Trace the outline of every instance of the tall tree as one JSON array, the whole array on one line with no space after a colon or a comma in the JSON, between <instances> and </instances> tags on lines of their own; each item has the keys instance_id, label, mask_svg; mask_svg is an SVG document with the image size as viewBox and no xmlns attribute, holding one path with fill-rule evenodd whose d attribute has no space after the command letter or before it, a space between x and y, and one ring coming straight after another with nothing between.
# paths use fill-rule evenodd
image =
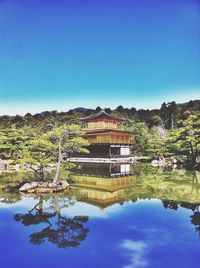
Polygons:
<instances>
[{"instance_id":1,"label":"tall tree","mask_svg":"<svg viewBox=\"0 0 200 268\"><path fill-rule=\"evenodd\" d=\"M54 183L59 183L59 174L63 159L65 159L70 156L71 153L76 152L82 152L87 153L88 151L85 147L89 143L80 136L82 132L80 130L80 125L64 125L59 127L55 127L51 130L45 133L42 131L35 131L35 135L31 140L27 140L24 145L22 155L22 159L19 159L18 162L28 164L30 169L31 169L42 178L44 177L44 170L48 167L52 167L52 164L56 164L56 171L54 179Z\"/></svg>"},{"instance_id":2,"label":"tall tree","mask_svg":"<svg viewBox=\"0 0 200 268\"><path fill-rule=\"evenodd\" d=\"M161 127L157 127L155 126L151 128L149 132L149 136L147 145L147 149L148 155L157 159L162 158L168 155L168 151L165 145L166 139L168 135L168 131L165 128Z\"/></svg>"},{"instance_id":3,"label":"tall tree","mask_svg":"<svg viewBox=\"0 0 200 268\"><path fill-rule=\"evenodd\" d=\"M174 154L179 154L186 155L188 158L189 165L193 167L197 164L197 157L199 156L200 152L200 112L197 113L192 115L191 115L185 120L180 123L180 127L177 129L173 129L170 131L170 135L167 140L169 148Z\"/></svg>"},{"instance_id":4,"label":"tall tree","mask_svg":"<svg viewBox=\"0 0 200 268\"><path fill-rule=\"evenodd\" d=\"M167 115L168 112L167 105L165 102L161 105L160 111L161 117L163 121L163 126L166 127Z\"/></svg>"},{"instance_id":5,"label":"tall tree","mask_svg":"<svg viewBox=\"0 0 200 268\"><path fill-rule=\"evenodd\" d=\"M10 158L13 160L14 160L21 156L23 150L24 144L24 143L32 138L33 134L30 128L26 127L22 128L16 128L15 124L10 127L4 128L0 128L0 157L6 159L6 158Z\"/></svg>"}]
</instances>

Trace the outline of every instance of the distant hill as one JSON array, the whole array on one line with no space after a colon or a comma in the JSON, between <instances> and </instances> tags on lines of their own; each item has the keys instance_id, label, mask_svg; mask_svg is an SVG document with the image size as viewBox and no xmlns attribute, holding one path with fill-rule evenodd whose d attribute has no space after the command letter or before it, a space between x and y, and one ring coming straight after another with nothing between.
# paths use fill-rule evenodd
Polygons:
<instances>
[{"instance_id":1,"label":"distant hill","mask_svg":"<svg viewBox=\"0 0 200 268\"><path fill-rule=\"evenodd\" d=\"M196 109L200 109L200 100L190 100L190 101L183 103L176 103L176 106L182 108L182 109L184 108L186 109L187 107ZM159 108L155 109L145 109L143 108L137 109L133 107L129 109L130 108L124 108L124 107L120 105L121 106L115 107L117 108L112 110L109 108L105 108L106 112L111 112L121 110L121 111L126 110L147 111L147 112L156 111L160 111L160 109ZM97 111L97 112L101 109L99 106L95 109L91 109L83 107L79 107L72 109L71 109L67 112L78 113L85 113ZM171 102L168 104L173 103L175 102Z\"/></svg>"},{"instance_id":2,"label":"distant hill","mask_svg":"<svg viewBox=\"0 0 200 268\"><path fill-rule=\"evenodd\" d=\"M90 110L92 109L82 107L78 107L70 110L73 111L75 113L79 112L77 113L83 113L89 110Z\"/></svg>"},{"instance_id":3,"label":"distant hill","mask_svg":"<svg viewBox=\"0 0 200 268\"><path fill-rule=\"evenodd\" d=\"M182 107L186 106L184 107L188 106L186 107L190 106L193 107L197 109L200 109L200 100L192 100L194 101L191 100L188 102L178 104L180 103L176 104L181 107Z\"/></svg>"}]
</instances>

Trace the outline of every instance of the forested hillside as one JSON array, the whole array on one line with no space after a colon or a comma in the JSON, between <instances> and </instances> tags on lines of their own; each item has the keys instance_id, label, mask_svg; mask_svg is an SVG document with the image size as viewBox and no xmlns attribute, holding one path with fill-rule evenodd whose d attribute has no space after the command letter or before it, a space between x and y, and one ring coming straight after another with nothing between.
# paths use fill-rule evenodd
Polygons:
<instances>
[{"instance_id":1,"label":"forested hillside","mask_svg":"<svg viewBox=\"0 0 200 268\"><path fill-rule=\"evenodd\" d=\"M24 116L17 115L13 116L3 115L0 116L0 126L8 126L14 124L19 127L26 125L31 125L35 126L39 124L64 123L78 123L81 116L86 116L98 112L102 109L109 113L114 113L132 120L139 122L145 122L147 125L149 127L161 125L167 129L174 128L179 126L180 120L186 119L189 114L194 114L200 111L200 100L188 101L190 102L179 104L174 103L176 102L163 103L159 109L151 109L153 110L145 109L137 109L133 107L131 108L125 108L121 105L112 110L110 108L100 107L99 106L94 109L81 108L77 108L62 112L52 111L44 111L40 113L32 114L28 113Z\"/></svg>"},{"instance_id":2,"label":"forested hillside","mask_svg":"<svg viewBox=\"0 0 200 268\"><path fill-rule=\"evenodd\" d=\"M112 113L127 118L122 127L132 132L134 137L133 142L133 155L138 156L146 156L150 159L179 158L180 155L185 162L185 166L199 168L200 144L200 100L196 100L181 104L176 104L175 102L163 103L159 109L150 110L130 108L125 108L121 105L112 111L110 108L103 108L108 113ZM95 109L89 109L81 107L64 112L50 111L46 111L32 115L28 113L24 116L17 115L13 116L4 115L0 117L0 158L5 159L11 159L19 162L19 157L21 162L36 163L44 157L43 167L48 162L52 162L52 143L57 151L57 146L54 139L48 137L56 136L59 129L66 126L68 130L75 124L77 129L81 129L80 117L89 115L101 111L102 107L98 107ZM76 150L85 144L82 140L77 140L72 150Z\"/></svg>"}]
</instances>

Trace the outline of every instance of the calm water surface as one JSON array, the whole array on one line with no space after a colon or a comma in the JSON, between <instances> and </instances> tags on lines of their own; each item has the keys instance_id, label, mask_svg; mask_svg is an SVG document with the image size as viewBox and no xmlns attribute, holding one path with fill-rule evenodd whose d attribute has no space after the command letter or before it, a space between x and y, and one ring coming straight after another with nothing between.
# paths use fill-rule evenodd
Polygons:
<instances>
[{"instance_id":1,"label":"calm water surface","mask_svg":"<svg viewBox=\"0 0 200 268\"><path fill-rule=\"evenodd\" d=\"M0 267L100 267L129 268L152 267L200 267L200 200L198 179L200 179L199 173L175 169L170 171L151 167L147 165L127 166L111 166L107 165L90 167L81 166L71 178L73 185L67 193L53 196L32 196L7 194L1 193L0 198Z\"/></svg>"}]
</instances>

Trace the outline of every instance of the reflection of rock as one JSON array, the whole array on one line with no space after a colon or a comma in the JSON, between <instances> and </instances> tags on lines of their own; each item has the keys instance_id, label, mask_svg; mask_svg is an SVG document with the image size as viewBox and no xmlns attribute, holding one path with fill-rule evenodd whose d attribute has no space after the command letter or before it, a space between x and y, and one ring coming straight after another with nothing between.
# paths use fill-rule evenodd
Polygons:
<instances>
[{"instance_id":1,"label":"reflection of rock","mask_svg":"<svg viewBox=\"0 0 200 268\"><path fill-rule=\"evenodd\" d=\"M69 184L65 181L61 181L61 182L57 184L53 183L43 182L36 183L38 182L27 183L22 186L22 187L18 190L22 192L33 193L51 193L63 191L69 187Z\"/></svg>"}]
</instances>

